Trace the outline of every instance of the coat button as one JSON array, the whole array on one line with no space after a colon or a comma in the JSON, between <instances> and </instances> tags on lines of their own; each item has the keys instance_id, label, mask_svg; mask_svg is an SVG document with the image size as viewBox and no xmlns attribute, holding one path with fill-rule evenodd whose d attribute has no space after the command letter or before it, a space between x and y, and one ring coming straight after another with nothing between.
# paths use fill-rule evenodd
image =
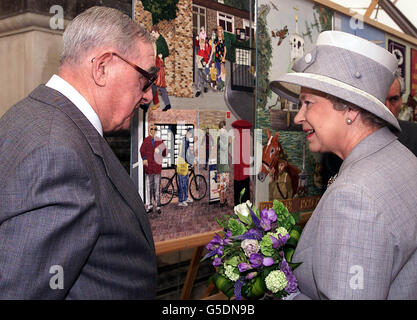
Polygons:
<instances>
[{"instance_id":1,"label":"coat button","mask_svg":"<svg viewBox=\"0 0 417 320\"><path fill-rule=\"evenodd\" d=\"M360 77L361 79L361 74L358 70L354 75L355 77L359 79Z\"/></svg>"},{"instance_id":2,"label":"coat button","mask_svg":"<svg viewBox=\"0 0 417 320\"><path fill-rule=\"evenodd\" d=\"M305 58L304 58L306 63L310 63L312 61L312 57L311 53L307 53L305 56Z\"/></svg>"}]
</instances>

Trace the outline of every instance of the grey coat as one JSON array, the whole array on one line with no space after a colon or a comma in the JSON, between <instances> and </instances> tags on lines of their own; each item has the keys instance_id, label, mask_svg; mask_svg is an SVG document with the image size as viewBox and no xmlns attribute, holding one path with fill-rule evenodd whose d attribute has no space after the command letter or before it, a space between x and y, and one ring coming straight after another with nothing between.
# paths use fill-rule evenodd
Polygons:
<instances>
[{"instance_id":1,"label":"grey coat","mask_svg":"<svg viewBox=\"0 0 417 320\"><path fill-rule=\"evenodd\" d=\"M307 224L303 232L294 256L293 261L304 262L295 272L302 295L296 298L329 299L417 299L417 159L407 148L397 141L396 137L388 128L382 128L364 139L355 147L342 164L338 176L333 184L329 186Z\"/></svg>"},{"instance_id":2,"label":"grey coat","mask_svg":"<svg viewBox=\"0 0 417 320\"><path fill-rule=\"evenodd\" d=\"M152 234L142 201L133 182L104 139L75 105L57 91L41 85L26 98L15 105L0 120L0 299L151 299L155 297L156 285L156 261ZM57 267L62 269L63 283L59 283Z\"/></svg>"}]
</instances>

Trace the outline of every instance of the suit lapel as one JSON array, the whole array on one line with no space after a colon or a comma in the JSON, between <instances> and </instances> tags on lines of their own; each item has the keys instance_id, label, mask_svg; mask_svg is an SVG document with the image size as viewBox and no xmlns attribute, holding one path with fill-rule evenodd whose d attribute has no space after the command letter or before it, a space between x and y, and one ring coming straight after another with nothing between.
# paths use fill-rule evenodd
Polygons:
<instances>
[{"instance_id":1,"label":"suit lapel","mask_svg":"<svg viewBox=\"0 0 417 320\"><path fill-rule=\"evenodd\" d=\"M143 204L140 199L137 189L132 180L111 149L105 139L101 136L90 122L84 115L72 102L59 92L43 85L41 85L30 94L31 99L32 98L55 107L66 114L78 127L84 134L93 152L102 159L107 175L122 197L134 213L150 245L153 247L153 240L148 219L144 216L145 209Z\"/></svg>"},{"instance_id":2,"label":"suit lapel","mask_svg":"<svg viewBox=\"0 0 417 320\"><path fill-rule=\"evenodd\" d=\"M107 142L103 139L102 149L103 153L103 157L102 157L106 170L106 172L113 184L131 208L140 222L143 231L150 245L153 245L153 240L148 219L142 213L146 213L143 203L139 201L140 197L138 193L137 189L132 180L111 149Z\"/></svg>"}]
</instances>

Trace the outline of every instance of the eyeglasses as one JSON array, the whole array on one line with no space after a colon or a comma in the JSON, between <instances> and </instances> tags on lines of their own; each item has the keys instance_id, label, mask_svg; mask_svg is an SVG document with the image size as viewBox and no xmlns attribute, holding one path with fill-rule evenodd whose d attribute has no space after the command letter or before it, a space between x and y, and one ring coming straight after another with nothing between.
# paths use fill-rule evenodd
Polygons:
<instances>
[{"instance_id":1,"label":"eyeglasses","mask_svg":"<svg viewBox=\"0 0 417 320\"><path fill-rule=\"evenodd\" d=\"M150 131L157 131L157 128L150 128Z\"/></svg>"},{"instance_id":2,"label":"eyeglasses","mask_svg":"<svg viewBox=\"0 0 417 320\"><path fill-rule=\"evenodd\" d=\"M387 98L387 100L391 103L397 102L401 97L398 95L394 96L392 96Z\"/></svg>"},{"instance_id":3,"label":"eyeglasses","mask_svg":"<svg viewBox=\"0 0 417 320\"><path fill-rule=\"evenodd\" d=\"M135 64L129 61L122 57L118 54L113 52L111 52L111 54L116 56L128 64L143 76L147 81L143 87L141 91L146 92L152 84L156 81L157 77L158 68L152 67L152 72L149 72L141 68ZM95 58L94 58L90 61L93 62Z\"/></svg>"}]
</instances>

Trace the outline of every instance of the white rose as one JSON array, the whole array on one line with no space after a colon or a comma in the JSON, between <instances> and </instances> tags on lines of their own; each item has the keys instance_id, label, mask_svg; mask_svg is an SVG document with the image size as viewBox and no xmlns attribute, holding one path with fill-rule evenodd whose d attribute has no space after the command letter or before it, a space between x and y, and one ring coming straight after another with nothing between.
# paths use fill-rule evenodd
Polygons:
<instances>
[{"instance_id":1,"label":"white rose","mask_svg":"<svg viewBox=\"0 0 417 320\"><path fill-rule=\"evenodd\" d=\"M241 246L244 251L246 256L249 257L250 257L251 254L260 252L259 251L260 247L257 240L251 239L246 239L242 241Z\"/></svg>"},{"instance_id":2,"label":"white rose","mask_svg":"<svg viewBox=\"0 0 417 320\"><path fill-rule=\"evenodd\" d=\"M238 205L234 207L234 210L235 214L241 214L243 216L248 217L250 214L248 207L248 205L251 209L252 205L251 203L248 199L246 202Z\"/></svg>"},{"instance_id":3,"label":"white rose","mask_svg":"<svg viewBox=\"0 0 417 320\"><path fill-rule=\"evenodd\" d=\"M234 207L234 213L238 216L241 221L246 223L249 224L252 222L251 215L250 217L250 212L248 207L252 208L252 204L248 199L246 202L238 205Z\"/></svg>"}]
</instances>

